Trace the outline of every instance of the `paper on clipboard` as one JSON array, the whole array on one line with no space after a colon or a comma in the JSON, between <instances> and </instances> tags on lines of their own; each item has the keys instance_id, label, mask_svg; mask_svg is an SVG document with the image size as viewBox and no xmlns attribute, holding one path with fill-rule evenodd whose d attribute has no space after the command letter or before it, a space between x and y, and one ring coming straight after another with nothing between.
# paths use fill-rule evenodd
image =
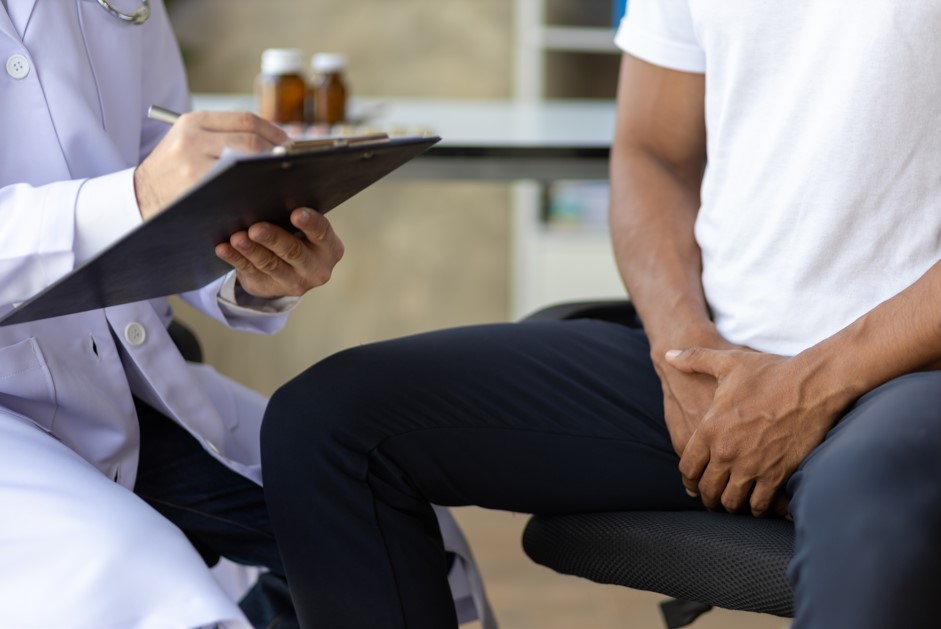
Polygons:
<instances>
[{"instance_id":1,"label":"paper on clipboard","mask_svg":"<svg viewBox=\"0 0 941 629\"><path fill-rule=\"evenodd\" d=\"M422 137L385 139L374 137L367 139L332 140L330 145L310 146L301 151L255 156L232 156L180 199L54 284L0 318L0 326L14 324L186 292L200 288L231 269L215 256L214 247L234 233L262 220L293 230L288 217L296 207L310 207L324 213L328 212L440 141L439 137Z\"/></svg>"}]
</instances>

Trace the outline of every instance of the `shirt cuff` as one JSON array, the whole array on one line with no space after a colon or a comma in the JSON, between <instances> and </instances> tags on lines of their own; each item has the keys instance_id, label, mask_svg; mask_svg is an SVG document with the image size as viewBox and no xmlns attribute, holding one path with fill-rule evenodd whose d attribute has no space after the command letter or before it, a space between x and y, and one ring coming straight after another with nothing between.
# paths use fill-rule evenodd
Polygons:
<instances>
[{"instance_id":1,"label":"shirt cuff","mask_svg":"<svg viewBox=\"0 0 941 629\"><path fill-rule=\"evenodd\" d=\"M85 180L78 193L75 209L75 239L74 249L76 266L90 259L143 223L137 202L133 179L134 167L111 174Z\"/></svg>"},{"instance_id":2,"label":"shirt cuff","mask_svg":"<svg viewBox=\"0 0 941 629\"><path fill-rule=\"evenodd\" d=\"M231 271L226 276L219 290L218 301L221 309L227 314L239 315L250 314L283 314L294 309L301 299L300 297L285 297L272 299L256 297L246 292L237 284L235 271Z\"/></svg>"}]
</instances>

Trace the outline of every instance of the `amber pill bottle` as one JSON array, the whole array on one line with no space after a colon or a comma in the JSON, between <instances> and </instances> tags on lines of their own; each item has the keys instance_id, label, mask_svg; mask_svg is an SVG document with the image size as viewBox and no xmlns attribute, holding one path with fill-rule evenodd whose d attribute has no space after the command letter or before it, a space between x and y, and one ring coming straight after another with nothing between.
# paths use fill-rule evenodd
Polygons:
<instances>
[{"instance_id":1,"label":"amber pill bottle","mask_svg":"<svg viewBox=\"0 0 941 629\"><path fill-rule=\"evenodd\" d=\"M346 68L346 59L343 55L322 53L312 56L311 67L313 74L311 91L313 123L332 126L346 121L347 93L347 87L343 76Z\"/></svg>"},{"instance_id":2,"label":"amber pill bottle","mask_svg":"<svg viewBox=\"0 0 941 629\"><path fill-rule=\"evenodd\" d=\"M262 53L261 71L256 80L256 93L260 116L277 124L303 123L306 92L306 85L303 75L303 55L299 49L267 49Z\"/></svg>"}]
</instances>

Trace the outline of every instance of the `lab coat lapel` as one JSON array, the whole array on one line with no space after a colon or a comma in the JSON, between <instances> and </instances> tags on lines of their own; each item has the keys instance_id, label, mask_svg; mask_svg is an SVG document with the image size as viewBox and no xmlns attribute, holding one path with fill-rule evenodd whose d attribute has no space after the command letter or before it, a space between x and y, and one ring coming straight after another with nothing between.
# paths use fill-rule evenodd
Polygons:
<instances>
[{"instance_id":1,"label":"lab coat lapel","mask_svg":"<svg viewBox=\"0 0 941 629\"><path fill-rule=\"evenodd\" d=\"M10 35L20 41L28 25L31 16L35 7L36 0L7 0L7 11L12 30Z\"/></svg>"},{"instance_id":2,"label":"lab coat lapel","mask_svg":"<svg viewBox=\"0 0 941 629\"><path fill-rule=\"evenodd\" d=\"M0 33L2 33L13 40L21 43L21 40L6 10L0 7Z\"/></svg>"},{"instance_id":3,"label":"lab coat lapel","mask_svg":"<svg viewBox=\"0 0 941 629\"><path fill-rule=\"evenodd\" d=\"M101 123L112 137L140 137L142 120L146 105L140 101L140 91L127 89L129 77L139 76L141 68L148 68L149 59L142 61L145 30L149 25L135 26L120 23L106 12L94 1L78 2L79 12L78 20L85 32L85 48L89 63L94 73L94 80L100 95ZM115 169L136 165L140 159L139 145L124 143L120 147L122 165L116 164ZM73 146L73 154L79 151L78 146ZM132 3L114 3L126 7ZM122 98L113 98L113 94L122 94ZM122 54L116 55L115 50L120 50ZM84 156L86 162L92 156Z\"/></svg>"}]
</instances>

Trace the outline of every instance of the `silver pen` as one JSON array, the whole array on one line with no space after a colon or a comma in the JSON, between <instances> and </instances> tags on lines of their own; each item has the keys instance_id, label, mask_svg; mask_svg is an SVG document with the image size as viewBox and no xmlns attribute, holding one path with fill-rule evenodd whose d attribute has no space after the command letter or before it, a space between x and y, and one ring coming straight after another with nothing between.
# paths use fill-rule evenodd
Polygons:
<instances>
[{"instance_id":1,"label":"silver pen","mask_svg":"<svg viewBox=\"0 0 941 629\"><path fill-rule=\"evenodd\" d=\"M332 137L310 140L290 141L286 144L274 147L272 154L280 155L311 152L320 150L365 144L382 143L390 141L388 134L379 133L369 135L345 137ZM173 125L181 115L181 114L156 105L150 105L147 114L148 118Z\"/></svg>"},{"instance_id":2,"label":"silver pen","mask_svg":"<svg viewBox=\"0 0 941 629\"><path fill-rule=\"evenodd\" d=\"M177 121L181 114L159 106L157 105L151 105L148 110L147 117L151 119L173 125Z\"/></svg>"}]
</instances>

